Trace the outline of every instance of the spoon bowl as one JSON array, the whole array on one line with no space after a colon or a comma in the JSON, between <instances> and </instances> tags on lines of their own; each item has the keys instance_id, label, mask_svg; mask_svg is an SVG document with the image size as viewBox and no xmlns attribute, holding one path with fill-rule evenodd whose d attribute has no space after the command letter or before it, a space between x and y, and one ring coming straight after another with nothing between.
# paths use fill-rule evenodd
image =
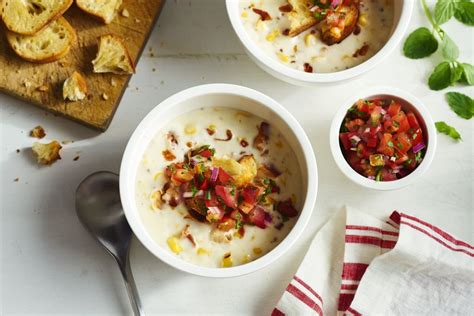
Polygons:
<instances>
[{"instance_id":1,"label":"spoon bowl","mask_svg":"<svg viewBox=\"0 0 474 316\"><path fill-rule=\"evenodd\" d=\"M132 232L124 214L120 200L119 185L119 178L116 174L104 171L100 171L90 175L81 182L76 191L76 212L82 224L89 232L107 251L116 261L123 276L132 306L135 315L143 315L141 309L141 305L130 266L129 255L129 249L132 236Z\"/></svg>"}]
</instances>

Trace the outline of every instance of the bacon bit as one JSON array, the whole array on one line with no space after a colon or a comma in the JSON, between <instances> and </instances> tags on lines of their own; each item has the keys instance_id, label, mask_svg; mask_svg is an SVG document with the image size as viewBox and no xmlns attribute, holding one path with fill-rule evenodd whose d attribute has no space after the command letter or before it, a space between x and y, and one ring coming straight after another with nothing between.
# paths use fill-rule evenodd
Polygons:
<instances>
[{"instance_id":1,"label":"bacon bit","mask_svg":"<svg viewBox=\"0 0 474 316\"><path fill-rule=\"evenodd\" d=\"M223 139L215 138L216 141L228 141L232 139L233 135L230 129L228 129L227 128L226 133L227 138L225 139Z\"/></svg>"},{"instance_id":2,"label":"bacon bit","mask_svg":"<svg viewBox=\"0 0 474 316\"><path fill-rule=\"evenodd\" d=\"M171 161L177 158L176 157L170 150L164 150L163 152L162 150L162 154L164 158L168 161Z\"/></svg>"},{"instance_id":3,"label":"bacon bit","mask_svg":"<svg viewBox=\"0 0 474 316\"><path fill-rule=\"evenodd\" d=\"M272 19L269 13L263 10L255 8L252 8L253 12L259 15L260 15L262 21L270 20Z\"/></svg>"},{"instance_id":4,"label":"bacon bit","mask_svg":"<svg viewBox=\"0 0 474 316\"><path fill-rule=\"evenodd\" d=\"M284 29L286 30L283 30L282 34L286 36L288 36L290 31L289 29Z\"/></svg>"},{"instance_id":5,"label":"bacon bit","mask_svg":"<svg viewBox=\"0 0 474 316\"><path fill-rule=\"evenodd\" d=\"M265 149L261 154L262 157L268 155L269 151L268 149Z\"/></svg>"},{"instance_id":6,"label":"bacon bit","mask_svg":"<svg viewBox=\"0 0 474 316\"><path fill-rule=\"evenodd\" d=\"M245 148L246 147L250 144L244 139L241 139L240 141L240 145Z\"/></svg>"},{"instance_id":7,"label":"bacon bit","mask_svg":"<svg viewBox=\"0 0 474 316\"><path fill-rule=\"evenodd\" d=\"M212 136L213 135L215 134L215 130L208 128L206 128L207 133Z\"/></svg>"},{"instance_id":8,"label":"bacon bit","mask_svg":"<svg viewBox=\"0 0 474 316\"><path fill-rule=\"evenodd\" d=\"M282 12L286 12L284 13L291 12L293 8L291 5L291 4L285 4L287 5L283 5L279 7L279 11Z\"/></svg>"},{"instance_id":9,"label":"bacon bit","mask_svg":"<svg viewBox=\"0 0 474 316\"><path fill-rule=\"evenodd\" d=\"M314 72L313 71L313 67L308 63L304 63L304 71L310 73Z\"/></svg>"},{"instance_id":10,"label":"bacon bit","mask_svg":"<svg viewBox=\"0 0 474 316\"><path fill-rule=\"evenodd\" d=\"M281 175L281 172L272 164L262 164L258 169L258 171L267 177L274 178L276 178Z\"/></svg>"},{"instance_id":11,"label":"bacon bit","mask_svg":"<svg viewBox=\"0 0 474 316\"><path fill-rule=\"evenodd\" d=\"M186 146L189 148L192 148L193 145L191 141L187 141L189 142L186 142Z\"/></svg>"},{"instance_id":12,"label":"bacon bit","mask_svg":"<svg viewBox=\"0 0 474 316\"><path fill-rule=\"evenodd\" d=\"M361 28L359 24L356 24L353 32L354 35L359 35L361 31Z\"/></svg>"},{"instance_id":13,"label":"bacon bit","mask_svg":"<svg viewBox=\"0 0 474 316\"><path fill-rule=\"evenodd\" d=\"M369 49L369 45L368 44L364 44L362 47L357 50L356 51L352 56L354 57L365 56L367 53Z\"/></svg>"},{"instance_id":14,"label":"bacon bit","mask_svg":"<svg viewBox=\"0 0 474 316\"><path fill-rule=\"evenodd\" d=\"M167 137L170 142L170 143L178 145L178 141L176 136L172 131L168 132Z\"/></svg>"},{"instance_id":15,"label":"bacon bit","mask_svg":"<svg viewBox=\"0 0 474 316\"><path fill-rule=\"evenodd\" d=\"M262 122L258 128L258 133L256 137L254 139L254 144L253 142L254 147L260 151L260 152L264 152L265 151L265 147L267 143L269 136L269 124L265 122Z\"/></svg>"},{"instance_id":16,"label":"bacon bit","mask_svg":"<svg viewBox=\"0 0 474 316\"><path fill-rule=\"evenodd\" d=\"M194 237L190 234L188 228L189 230L190 225L188 223L183 230L182 229L181 235L183 238L187 238L193 245L195 247L196 247L196 243Z\"/></svg>"}]
</instances>

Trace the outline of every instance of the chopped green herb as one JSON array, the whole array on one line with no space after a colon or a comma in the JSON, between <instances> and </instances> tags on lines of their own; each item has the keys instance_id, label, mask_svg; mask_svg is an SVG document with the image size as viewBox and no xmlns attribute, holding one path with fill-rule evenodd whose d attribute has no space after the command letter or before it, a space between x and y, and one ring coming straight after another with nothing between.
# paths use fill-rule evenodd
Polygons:
<instances>
[{"instance_id":1,"label":"chopped green herb","mask_svg":"<svg viewBox=\"0 0 474 316\"><path fill-rule=\"evenodd\" d=\"M392 148L394 147L394 145L392 141L388 141L390 142L387 142L387 145Z\"/></svg>"},{"instance_id":2,"label":"chopped green herb","mask_svg":"<svg viewBox=\"0 0 474 316\"><path fill-rule=\"evenodd\" d=\"M435 125L437 129L437 131L446 135L450 137L455 140L459 140L461 139L461 135L458 133L456 129L450 126L444 122L440 121L438 122L436 122Z\"/></svg>"}]
</instances>

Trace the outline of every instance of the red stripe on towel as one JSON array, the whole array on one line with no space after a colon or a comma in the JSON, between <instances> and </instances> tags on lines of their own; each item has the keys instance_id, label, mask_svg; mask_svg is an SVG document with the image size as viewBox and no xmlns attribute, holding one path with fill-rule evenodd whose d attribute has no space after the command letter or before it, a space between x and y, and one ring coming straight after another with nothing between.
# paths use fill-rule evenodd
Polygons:
<instances>
[{"instance_id":1,"label":"red stripe on towel","mask_svg":"<svg viewBox=\"0 0 474 316\"><path fill-rule=\"evenodd\" d=\"M474 250L474 247L467 243L463 241L459 240L437 227L422 220L415 217L404 214L402 214L402 216L417 222L429 228L438 234L446 240L458 246L463 246L468 248Z\"/></svg>"},{"instance_id":2,"label":"red stripe on towel","mask_svg":"<svg viewBox=\"0 0 474 316\"><path fill-rule=\"evenodd\" d=\"M402 220L401 223L408 226L413 228L426 235L439 243L449 249L456 252L461 252L466 254L472 257L474 257L474 253L472 253L467 250L463 249L455 248L449 245L440 239L434 236L425 230L421 228L410 223L406 222Z\"/></svg>"},{"instance_id":3,"label":"red stripe on towel","mask_svg":"<svg viewBox=\"0 0 474 316\"><path fill-rule=\"evenodd\" d=\"M342 284L341 286L341 290L357 290L358 286L358 284Z\"/></svg>"},{"instance_id":4,"label":"red stripe on towel","mask_svg":"<svg viewBox=\"0 0 474 316\"><path fill-rule=\"evenodd\" d=\"M362 277L366 270L368 266L368 264L358 263L344 263L343 266L342 279L345 280L355 280L359 281Z\"/></svg>"},{"instance_id":5,"label":"red stripe on towel","mask_svg":"<svg viewBox=\"0 0 474 316\"><path fill-rule=\"evenodd\" d=\"M354 298L355 294L353 293L342 293L339 295L338 310L339 311L346 311L350 306Z\"/></svg>"},{"instance_id":6,"label":"red stripe on towel","mask_svg":"<svg viewBox=\"0 0 474 316\"><path fill-rule=\"evenodd\" d=\"M396 241L388 240L384 240L380 238L369 236L345 235L345 239L346 243L356 243L373 245L381 247L379 248L391 249L395 247Z\"/></svg>"},{"instance_id":7,"label":"red stripe on towel","mask_svg":"<svg viewBox=\"0 0 474 316\"><path fill-rule=\"evenodd\" d=\"M399 213L396 211L395 211L390 215L389 219L390 219L398 225L400 225L401 217L400 213Z\"/></svg>"},{"instance_id":8,"label":"red stripe on towel","mask_svg":"<svg viewBox=\"0 0 474 316\"><path fill-rule=\"evenodd\" d=\"M290 283L287 288L286 290L302 302L304 303L312 309L315 310L320 316L324 315L319 305L300 290L294 286Z\"/></svg>"},{"instance_id":9,"label":"red stripe on towel","mask_svg":"<svg viewBox=\"0 0 474 316\"><path fill-rule=\"evenodd\" d=\"M271 315L272 316L285 316L285 314L277 308L275 307L272 312Z\"/></svg>"},{"instance_id":10,"label":"red stripe on towel","mask_svg":"<svg viewBox=\"0 0 474 316\"><path fill-rule=\"evenodd\" d=\"M387 231L376 227L365 226L353 225L346 225L346 229L360 230L365 231L373 231L378 232L385 235L397 236L399 235L398 232Z\"/></svg>"},{"instance_id":11,"label":"red stripe on towel","mask_svg":"<svg viewBox=\"0 0 474 316\"><path fill-rule=\"evenodd\" d=\"M315 291L306 283L300 278L295 275L294 278L294 279L304 287L316 297L316 298L320 300L321 304L323 304L323 301L321 296Z\"/></svg>"}]
</instances>

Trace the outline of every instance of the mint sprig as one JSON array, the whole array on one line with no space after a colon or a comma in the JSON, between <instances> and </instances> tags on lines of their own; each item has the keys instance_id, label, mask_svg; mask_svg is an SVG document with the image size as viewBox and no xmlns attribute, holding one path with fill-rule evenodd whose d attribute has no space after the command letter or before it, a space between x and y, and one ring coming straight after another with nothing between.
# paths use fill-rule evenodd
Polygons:
<instances>
[{"instance_id":1,"label":"mint sprig","mask_svg":"<svg viewBox=\"0 0 474 316\"><path fill-rule=\"evenodd\" d=\"M454 127L449 126L448 124L442 121L439 121L434 123L438 132L446 135L450 137L455 140L461 140L461 136Z\"/></svg>"}]
</instances>

